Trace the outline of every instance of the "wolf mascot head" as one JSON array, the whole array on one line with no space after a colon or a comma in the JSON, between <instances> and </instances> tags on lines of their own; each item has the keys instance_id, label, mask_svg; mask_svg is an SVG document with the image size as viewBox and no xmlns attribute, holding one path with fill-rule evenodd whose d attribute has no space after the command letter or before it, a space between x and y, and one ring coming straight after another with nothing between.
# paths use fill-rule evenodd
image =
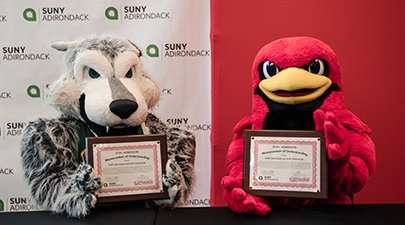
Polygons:
<instances>
[{"instance_id":1,"label":"wolf mascot head","mask_svg":"<svg viewBox=\"0 0 405 225\"><path fill-rule=\"evenodd\" d=\"M51 86L52 104L63 113L86 122L90 126L93 131L99 135L105 135L112 129L118 129L123 132L122 128L127 128L139 126L145 121L148 114L148 110L158 102L160 94L159 88L145 73L140 59L141 53L139 49L133 44L127 40L108 38L103 39L95 38L90 38L80 42L56 42L51 45L56 49L62 51L66 51L66 68L61 78Z\"/></svg>"}]
</instances>

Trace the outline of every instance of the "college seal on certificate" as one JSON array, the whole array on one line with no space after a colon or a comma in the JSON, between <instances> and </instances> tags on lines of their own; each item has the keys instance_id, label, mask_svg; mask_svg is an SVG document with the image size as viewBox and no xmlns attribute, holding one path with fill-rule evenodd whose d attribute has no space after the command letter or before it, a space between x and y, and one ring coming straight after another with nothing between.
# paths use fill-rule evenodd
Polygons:
<instances>
[{"instance_id":1,"label":"college seal on certificate","mask_svg":"<svg viewBox=\"0 0 405 225\"><path fill-rule=\"evenodd\" d=\"M165 167L167 160L167 152L166 135L136 135L132 136L87 137L87 161L93 167L96 174L101 177L102 188L97 193L99 203L155 199L161 199L168 198L168 193L162 181L162 177L165 172Z\"/></svg>"},{"instance_id":2,"label":"college seal on certificate","mask_svg":"<svg viewBox=\"0 0 405 225\"><path fill-rule=\"evenodd\" d=\"M253 130L246 130L244 133L245 150L244 151L244 165L243 188L248 192L260 196L298 197L317 198L327 198L327 180L326 175L327 171L326 160L326 153L323 134L315 131L293 131Z\"/></svg>"}]
</instances>

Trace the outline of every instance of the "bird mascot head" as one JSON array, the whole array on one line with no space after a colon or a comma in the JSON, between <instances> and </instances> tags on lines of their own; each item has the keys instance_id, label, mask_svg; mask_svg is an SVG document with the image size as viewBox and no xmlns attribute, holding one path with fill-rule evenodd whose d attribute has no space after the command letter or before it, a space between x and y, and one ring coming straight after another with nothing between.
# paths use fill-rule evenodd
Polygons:
<instances>
[{"instance_id":1,"label":"bird mascot head","mask_svg":"<svg viewBox=\"0 0 405 225\"><path fill-rule=\"evenodd\" d=\"M320 107L327 107L331 109L344 107L343 99L340 69L337 57L333 51L328 45L321 41L310 37L290 37L276 40L264 46L257 54L254 60L252 71L252 86L254 94L253 99L253 129L313 129L315 125L310 121L314 111ZM284 119L276 121L285 116L294 117L295 118L286 124ZM267 116L271 110L273 115L271 118Z\"/></svg>"}]
</instances>

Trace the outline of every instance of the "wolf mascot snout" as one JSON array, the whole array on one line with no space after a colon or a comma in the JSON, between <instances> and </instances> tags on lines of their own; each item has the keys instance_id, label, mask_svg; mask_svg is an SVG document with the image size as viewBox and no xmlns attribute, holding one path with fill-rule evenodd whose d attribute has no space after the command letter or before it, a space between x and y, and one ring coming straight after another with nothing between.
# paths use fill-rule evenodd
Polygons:
<instances>
[{"instance_id":1,"label":"wolf mascot snout","mask_svg":"<svg viewBox=\"0 0 405 225\"><path fill-rule=\"evenodd\" d=\"M190 193L194 179L195 138L193 134L183 129L167 126L149 111L159 101L160 91L156 84L148 77L143 69L141 61L141 51L130 41L107 37L103 38L96 37L74 42L56 42L51 45L54 49L66 52L65 70L59 79L50 85L51 104L61 113L60 118L50 119L40 118L28 124L22 135L21 152L25 176L30 188L32 196L40 206L58 213L64 213L73 217L82 217L88 214L95 205L97 200L96 191L100 189L101 183L101 178L94 175L92 167L83 160L86 137L96 136L158 134L167 134L168 158L166 166L166 172L163 176L163 184L168 187L169 199L157 200L145 202L149 204L165 207L176 207L185 202Z\"/></svg>"}]
</instances>

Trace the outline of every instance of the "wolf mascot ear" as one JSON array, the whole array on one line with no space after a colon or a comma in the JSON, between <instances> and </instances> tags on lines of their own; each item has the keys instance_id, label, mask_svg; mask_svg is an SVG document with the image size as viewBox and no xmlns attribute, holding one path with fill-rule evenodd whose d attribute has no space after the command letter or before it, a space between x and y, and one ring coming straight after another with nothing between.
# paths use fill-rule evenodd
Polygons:
<instances>
[{"instance_id":1,"label":"wolf mascot ear","mask_svg":"<svg viewBox=\"0 0 405 225\"><path fill-rule=\"evenodd\" d=\"M66 51L70 48L71 49L75 47L77 43L76 41L69 42L59 41L57 42L53 42L51 45L51 47L59 51Z\"/></svg>"},{"instance_id":2,"label":"wolf mascot ear","mask_svg":"<svg viewBox=\"0 0 405 225\"><path fill-rule=\"evenodd\" d=\"M145 72L140 59L141 53L138 47L126 40L107 37L95 37L73 42L54 42L51 46L57 50L66 52L65 69L60 78L50 85L51 104L61 113L60 118L50 119L40 118L34 121L29 122L22 135L21 146L22 163L25 177L30 187L33 199L42 207L58 213L64 213L73 217L85 217L95 205L97 198L96 194L104 181L102 177L95 176L92 167L83 160L83 155L85 148L85 138L93 136L163 134L167 135L167 157L166 172L162 177L163 184L167 187L169 195L168 199L144 202L147 204L162 207L174 207L182 205L187 199L192 189L194 182L195 137L191 132L178 128L166 126L162 121L150 112L151 108L157 104L160 94L159 88Z\"/></svg>"}]
</instances>

